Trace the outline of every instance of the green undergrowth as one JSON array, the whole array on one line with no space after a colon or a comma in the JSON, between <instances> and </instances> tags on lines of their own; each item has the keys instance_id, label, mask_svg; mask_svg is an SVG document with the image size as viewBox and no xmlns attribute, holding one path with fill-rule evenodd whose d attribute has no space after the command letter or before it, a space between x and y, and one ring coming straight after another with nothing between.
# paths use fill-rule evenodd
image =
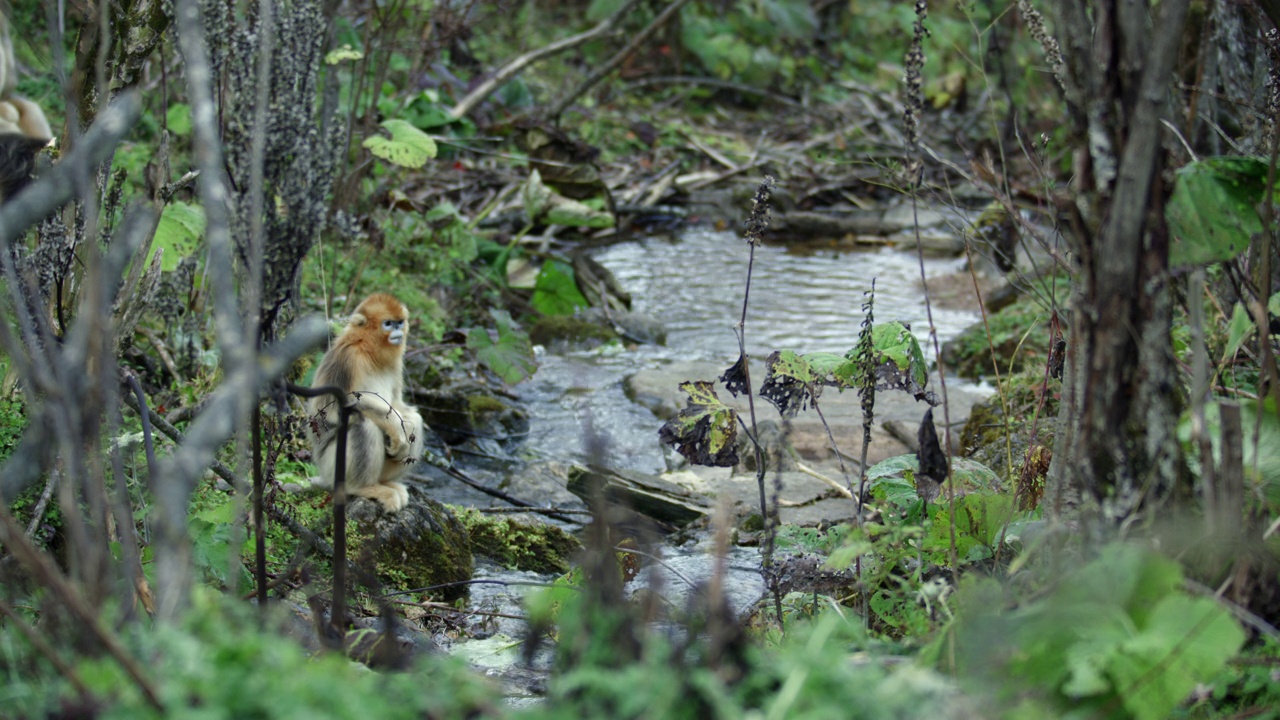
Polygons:
<instances>
[{"instance_id":1,"label":"green undergrowth","mask_svg":"<svg viewBox=\"0 0 1280 720\"><path fill-rule=\"evenodd\" d=\"M992 469L1007 482L1017 482L1030 460L1032 476L1042 476L1049 458L1029 455L1027 451L1049 453L1053 445L1057 423L1061 382L1047 377L1043 369L1036 368L1004 377L996 392L973 406L959 437L961 454Z\"/></svg>"},{"instance_id":2,"label":"green undergrowth","mask_svg":"<svg viewBox=\"0 0 1280 720\"><path fill-rule=\"evenodd\" d=\"M130 653L147 658L146 675L164 709L160 711L148 702L137 684L106 655L86 654L73 661L73 671L99 701L79 701L92 716L106 720L157 718L222 719L310 717L343 718L459 718L494 710L495 688L460 661L428 655L405 672L375 673L336 654L313 655L273 630L261 630L254 608L203 587L196 587L193 606L180 623L137 626L121 638ZM10 675L0 703L8 717L42 717L78 701L66 678L50 673L37 683ZM12 660L16 652L28 651L23 642L8 631L0 633L0 665ZM273 625L291 622L285 616L274 616Z\"/></svg>"},{"instance_id":3,"label":"green undergrowth","mask_svg":"<svg viewBox=\"0 0 1280 720\"><path fill-rule=\"evenodd\" d=\"M985 322L976 323L943 345L943 357L947 370L963 377L993 379L1028 369L1045 367L1052 349L1051 312L1051 296L1064 317L1070 285L1068 278L1060 277L1054 279L1056 289L1054 296L1047 293L1047 283L1040 283L1036 293L1023 293L1010 305L987 315Z\"/></svg>"}]
</instances>

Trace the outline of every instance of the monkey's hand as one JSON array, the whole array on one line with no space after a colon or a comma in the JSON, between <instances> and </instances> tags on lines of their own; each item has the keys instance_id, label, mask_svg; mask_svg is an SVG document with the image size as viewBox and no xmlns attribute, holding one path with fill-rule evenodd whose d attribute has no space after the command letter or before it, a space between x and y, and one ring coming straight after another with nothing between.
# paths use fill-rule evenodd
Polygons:
<instances>
[{"instance_id":1,"label":"monkey's hand","mask_svg":"<svg viewBox=\"0 0 1280 720\"><path fill-rule=\"evenodd\" d=\"M402 432L397 431L388 435L387 446L387 455L393 459L398 460L402 460L408 456L411 446Z\"/></svg>"}]
</instances>

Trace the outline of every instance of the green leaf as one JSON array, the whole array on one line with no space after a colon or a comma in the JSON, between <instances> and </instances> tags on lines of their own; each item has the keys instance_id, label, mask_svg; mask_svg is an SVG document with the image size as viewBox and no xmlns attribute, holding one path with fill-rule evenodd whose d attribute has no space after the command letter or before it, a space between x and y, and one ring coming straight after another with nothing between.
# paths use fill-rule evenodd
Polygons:
<instances>
[{"instance_id":1,"label":"green leaf","mask_svg":"<svg viewBox=\"0 0 1280 720\"><path fill-rule=\"evenodd\" d=\"M328 53L325 57L325 63L332 66L347 61L355 61L364 58L364 53L348 44L344 44L343 46Z\"/></svg>"},{"instance_id":2,"label":"green leaf","mask_svg":"<svg viewBox=\"0 0 1280 720\"><path fill-rule=\"evenodd\" d=\"M467 347L474 351L478 360L509 385L514 385L533 375L537 367L531 343L526 333L517 328L509 313L503 310L491 309L490 314L496 322L498 337L496 343L485 328L473 328L467 332Z\"/></svg>"},{"instance_id":3,"label":"green leaf","mask_svg":"<svg viewBox=\"0 0 1280 720\"><path fill-rule=\"evenodd\" d=\"M1195 598L1180 594L1169 594L1154 607L1146 624L1136 636L1121 645L1118 652L1109 659L1108 670L1126 707L1138 720L1156 720L1167 717L1199 683L1209 681L1243 645L1245 635L1226 610L1209 598Z\"/></svg>"},{"instance_id":4,"label":"green leaf","mask_svg":"<svg viewBox=\"0 0 1280 720\"><path fill-rule=\"evenodd\" d=\"M1280 502L1280 421L1274 400L1269 398L1264 401L1261 425L1256 431L1257 443L1254 442L1257 413L1257 404L1253 402L1240 403L1241 422L1242 426L1243 464L1247 482L1260 483L1269 498L1274 502ZM1211 438L1215 464L1221 462L1221 437L1220 406L1219 402L1209 402L1205 408L1206 432ZM1179 418L1178 437L1184 448L1193 457L1198 455L1198 446L1191 442L1192 429L1191 414L1189 409ZM1194 472L1199 466L1197 461L1190 464Z\"/></svg>"},{"instance_id":5,"label":"green leaf","mask_svg":"<svg viewBox=\"0 0 1280 720\"><path fill-rule=\"evenodd\" d=\"M729 467L739 463L736 451L737 412L720 401L715 392L713 383L705 381L687 382L680 383L679 388L689 395L686 407L662 426L659 431L659 440L672 446L691 462L701 465L723 467Z\"/></svg>"},{"instance_id":6,"label":"green leaf","mask_svg":"<svg viewBox=\"0 0 1280 720\"><path fill-rule=\"evenodd\" d=\"M169 132L177 136L186 136L190 134L192 129L191 113L190 106L184 103L175 103L170 105L166 111L166 126Z\"/></svg>"},{"instance_id":7,"label":"green leaf","mask_svg":"<svg viewBox=\"0 0 1280 720\"><path fill-rule=\"evenodd\" d=\"M815 384L815 374L806 359L789 350L772 352L766 359L766 376L759 391L759 395L773 404L784 418L793 417L800 410L812 404L822 389Z\"/></svg>"},{"instance_id":8,"label":"green leaf","mask_svg":"<svg viewBox=\"0 0 1280 720\"><path fill-rule=\"evenodd\" d=\"M552 195L545 220L549 224L562 225L571 227L610 228L615 225L615 217L607 211L596 210L582 202L557 195Z\"/></svg>"},{"instance_id":9,"label":"green leaf","mask_svg":"<svg viewBox=\"0 0 1280 720\"><path fill-rule=\"evenodd\" d=\"M1222 360L1224 363L1234 356L1246 340L1252 336L1256 327L1249 313L1241 302L1237 302L1234 307L1231 319L1228 325L1228 337Z\"/></svg>"},{"instance_id":10,"label":"green leaf","mask_svg":"<svg viewBox=\"0 0 1280 720\"><path fill-rule=\"evenodd\" d=\"M365 139L363 146L376 156L399 166L416 169L424 166L427 160L436 157L437 148L433 139L407 121L398 119L390 119L381 123L381 127L388 131L391 135L389 139L380 135L375 135Z\"/></svg>"},{"instance_id":11,"label":"green leaf","mask_svg":"<svg viewBox=\"0 0 1280 720\"><path fill-rule=\"evenodd\" d=\"M919 344L913 333L903 323L894 321L876 324L872 331L872 341L881 363L886 360L891 361L905 378L914 383L917 387L922 388L928 383L927 366Z\"/></svg>"},{"instance_id":12,"label":"green leaf","mask_svg":"<svg viewBox=\"0 0 1280 720\"><path fill-rule=\"evenodd\" d=\"M1190 163L1180 170L1166 210L1166 219L1173 237L1170 253L1170 265L1175 268L1230 260L1247 248L1253 236L1264 230L1256 208L1264 196L1267 164L1259 159L1247 157L1218 157Z\"/></svg>"},{"instance_id":13,"label":"green leaf","mask_svg":"<svg viewBox=\"0 0 1280 720\"><path fill-rule=\"evenodd\" d=\"M195 252L203 235L205 227L205 218L202 207L178 201L168 203L162 212L147 260L149 266L157 252L164 251L161 261L162 271L172 271L176 269L181 260Z\"/></svg>"},{"instance_id":14,"label":"green leaf","mask_svg":"<svg viewBox=\"0 0 1280 720\"><path fill-rule=\"evenodd\" d=\"M574 270L569 264L555 259L544 262L537 278L531 304L540 313L550 316L561 316L572 315L577 308L589 307L589 302L577 287Z\"/></svg>"},{"instance_id":15,"label":"green leaf","mask_svg":"<svg viewBox=\"0 0 1280 720\"><path fill-rule=\"evenodd\" d=\"M540 172L534 168L522 189L522 196L526 217L529 223L535 223L548 207L553 191L542 181Z\"/></svg>"}]
</instances>

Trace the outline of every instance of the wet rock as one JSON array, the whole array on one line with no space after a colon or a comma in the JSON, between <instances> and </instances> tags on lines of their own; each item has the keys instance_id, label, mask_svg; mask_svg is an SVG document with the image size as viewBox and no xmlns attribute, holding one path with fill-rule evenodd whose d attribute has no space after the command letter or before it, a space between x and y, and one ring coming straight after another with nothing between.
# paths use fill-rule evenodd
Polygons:
<instances>
[{"instance_id":1,"label":"wet rock","mask_svg":"<svg viewBox=\"0 0 1280 720\"><path fill-rule=\"evenodd\" d=\"M640 313L616 309L607 311L594 307L579 312L571 316L554 316L540 318L530 329L530 338L533 343L553 348L593 348L618 339L633 343L665 345L667 332L664 325L653 317Z\"/></svg>"},{"instance_id":2,"label":"wet rock","mask_svg":"<svg viewBox=\"0 0 1280 720\"><path fill-rule=\"evenodd\" d=\"M796 452L783 428L775 420L765 420L758 423L757 438L765 458L765 466L770 470L792 471L796 469ZM740 462L734 469L735 473L755 473L757 469L755 446L745 432L737 435L737 452Z\"/></svg>"},{"instance_id":3,"label":"wet rock","mask_svg":"<svg viewBox=\"0 0 1280 720\"><path fill-rule=\"evenodd\" d=\"M407 484L410 503L398 513L387 513L379 503L358 497L352 500L348 509L348 518L357 524L357 534L350 538L352 557L357 557L364 548L372 548L380 576L394 579L395 585L407 588L426 587L464 582L471 579L474 567L468 530L447 507L429 497L418 483L411 482ZM464 584L431 591L432 595L448 602L467 596L467 588Z\"/></svg>"},{"instance_id":4,"label":"wet rock","mask_svg":"<svg viewBox=\"0 0 1280 720\"><path fill-rule=\"evenodd\" d=\"M785 507L779 508L779 519L781 523L805 527L816 527L836 523L855 522L856 509L852 499L840 497L827 497L807 505L795 507Z\"/></svg>"},{"instance_id":5,"label":"wet rock","mask_svg":"<svg viewBox=\"0 0 1280 720\"><path fill-rule=\"evenodd\" d=\"M623 338L628 341L644 344L665 345L667 337L666 328L661 322L651 316L636 312L611 312L612 325Z\"/></svg>"},{"instance_id":6,"label":"wet rock","mask_svg":"<svg viewBox=\"0 0 1280 720\"><path fill-rule=\"evenodd\" d=\"M536 344L554 348L567 347L595 347L617 339L619 334L608 323L602 322L603 313L599 313L599 317L589 317L584 314L569 316L548 316L540 318L529 329L530 341Z\"/></svg>"},{"instance_id":7,"label":"wet rock","mask_svg":"<svg viewBox=\"0 0 1280 720\"><path fill-rule=\"evenodd\" d=\"M558 527L543 523L529 522L507 515L487 514L472 508L459 508L456 515L468 531L473 554L489 558L509 569L545 573L563 574L569 571L571 558L583 548L577 538Z\"/></svg>"},{"instance_id":8,"label":"wet rock","mask_svg":"<svg viewBox=\"0 0 1280 720\"><path fill-rule=\"evenodd\" d=\"M459 445L478 438L486 438L496 441L505 449L522 441L528 432L529 425L526 411L510 399L500 396L481 383L465 379L431 389L415 387L409 390L412 401L418 408L426 424L449 445Z\"/></svg>"},{"instance_id":9,"label":"wet rock","mask_svg":"<svg viewBox=\"0 0 1280 720\"><path fill-rule=\"evenodd\" d=\"M603 487L606 499L660 522L680 526L688 524L705 516L710 512L710 506L704 499L681 487L656 476L629 470L608 468L576 466L570 469L568 489L586 501L594 491L597 484Z\"/></svg>"},{"instance_id":10,"label":"wet rock","mask_svg":"<svg viewBox=\"0 0 1280 720\"><path fill-rule=\"evenodd\" d=\"M687 395L678 389L684 380L710 380L724 373L724 367L707 362L674 362L661 367L642 370L626 378L623 385L628 398L652 411L659 418L668 419L685 405ZM906 448L879 425L886 420L894 420L912 428L917 427L928 406L904 392L884 391L876 394L872 436L867 455L869 464L906 452ZM829 387L820 397L820 407L840 451L850 457L859 457L861 452L863 415L857 393L849 391L841 393ZM807 462L823 461L830 463L835 457L827 431L817 413L809 409L790 420L789 440L799 456ZM949 420L958 425L967 417L973 404L987 397L991 392L974 386L952 382L948 386ZM742 417L749 417L746 398L731 396L718 382L715 389L721 401L738 410ZM756 411L760 419L777 418L776 411L766 403L756 402ZM765 377L763 362L753 362L750 370L753 380ZM934 414L939 436L943 436L943 413L940 408ZM927 388L941 394L938 376L932 373Z\"/></svg>"},{"instance_id":11,"label":"wet rock","mask_svg":"<svg viewBox=\"0 0 1280 720\"><path fill-rule=\"evenodd\" d=\"M964 252L964 241L962 237L947 228L922 228L918 234L913 230L908 230L897 232L887 235L884 239L887 244L906 250L914 252L918 242L923 253L928 256L954 257Z\"/></svg>"}]
</instances>

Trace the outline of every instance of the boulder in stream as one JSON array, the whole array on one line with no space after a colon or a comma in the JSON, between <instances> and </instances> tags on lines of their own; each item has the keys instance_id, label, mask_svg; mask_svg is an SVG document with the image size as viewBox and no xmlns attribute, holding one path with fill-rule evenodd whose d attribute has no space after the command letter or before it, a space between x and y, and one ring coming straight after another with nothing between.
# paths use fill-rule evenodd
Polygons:
<instances>
[{"instance_id":1,"label":"boulder in stream","mask_svg":"<svg viewBox=\"0 0 1280 720\"><path fill-rule=\"evenodd\" d=\"M448 586L449 583L462 583L471 579L474 569L469 535L466 528L448 507L430 498L417 482L408 482L409 504L397 513L387 513L379 503L355 496L348 506L348 518L356 523L357 531L350 539L353 557L358 557L362 548L371 548L377 563L379 575L396 585L405 589L446 585L430 593L450 603L467 595L467 585Z\"/></svg>"}]
</instances>

